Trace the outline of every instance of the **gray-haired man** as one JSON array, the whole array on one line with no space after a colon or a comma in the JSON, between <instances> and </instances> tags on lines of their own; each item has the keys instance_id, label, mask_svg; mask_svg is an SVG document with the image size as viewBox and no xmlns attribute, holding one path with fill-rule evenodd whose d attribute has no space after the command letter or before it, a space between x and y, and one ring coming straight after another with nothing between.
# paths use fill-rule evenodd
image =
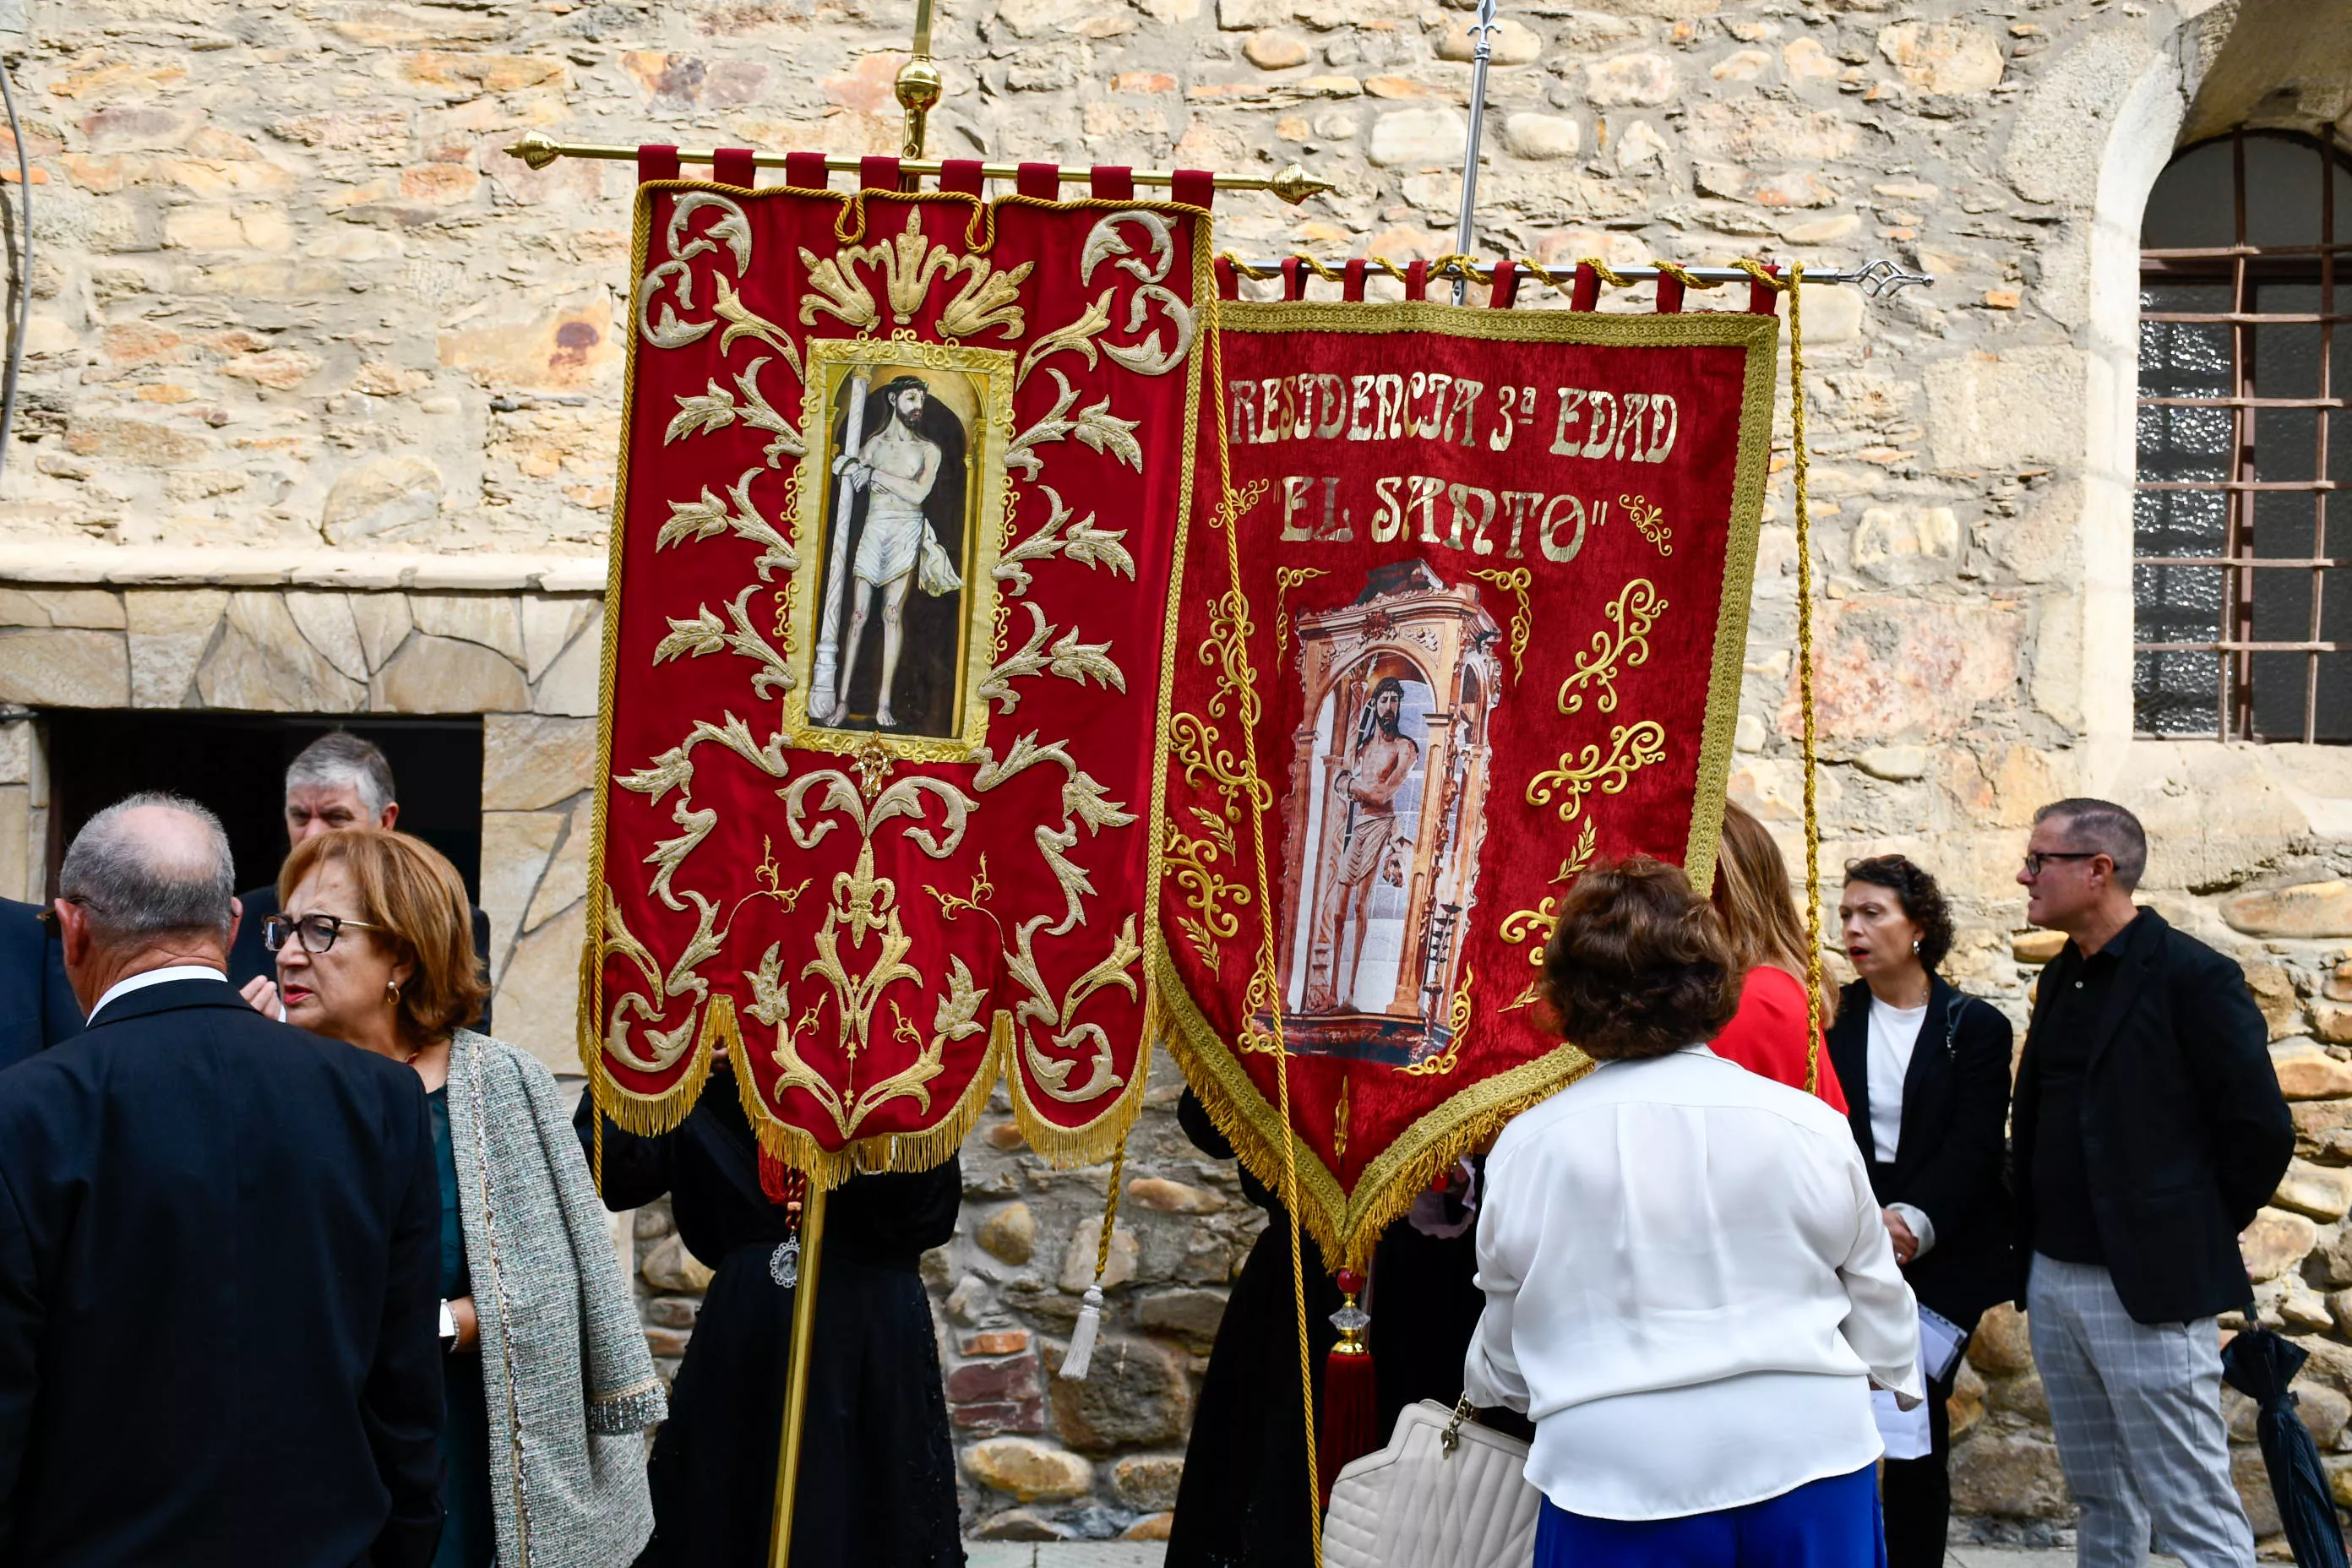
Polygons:
<instances>
[{"instance_id":1,"label":"gray-haired man","mask_svg":"<svg viewBox=\"0 0 2352 1568\"><path fill-rule=\"evenodd\" d=\"M351 827L394 828L400 814L393 772L383 752L369 740L338 730L311 742L289 764L285 777L284 816L289 849L318 833ZM229 980L256 1005L275 1008L274 990L265 994L259 983L276 985L276 958L262 945L264 921L280 911L277 888L268 884L239 895L244 915L229 960ZM487 914L477 907L472 912L472 929L478 958L487 966L489 948L489 927ZM485 1031L490 1026L490 1005L487 1000L473 1027Z\"/></svg>"},{"instance_id":2,"label":"gray-haired man","mask_svg":"<svg viewBox=\"0 0 2352 1568\"><path fill-rule=\"evenodd\" d=\"M2077 1535L2081 1568L2138 1568L2154 1535L2192 1568L2252 1568L2254 1540L2232 1482L2220 1395L2219 1314L2248 1304L2252 1293L2235 1241L2285 1173L2294 1132L2266 1051L2267 1030L2237 964L2132 900L2147 856L2145 830L2130 811L2106 801L2070 798L2039 811L2018 879L2028 890L2027 920L2071 939L2042 975L2012 1102L2014 1190L2031 1273L2027 1301L2033 1353L2045 1387L2063 1467L2081 1513Z\"/></svg>"},{"instance_id":3,"label":"gray-haired man","mask_svg":"<svg viewBox=\"0 0 2352 1568\"><path fill-rule=\"evenodd\" d=\"M226 983L225 957L236 921L230 847L216 818L190 801L134 795L93 816L67 851L52 910L71 987L89 1016L86 1032L0 1074L0 1563L169 1563L198 1568L293 1568L371 1563L381 1568L423 1568L440 1533L442 1359L436 1338L440 1207L430 1114L419 1079L404 1066L262 1017Z\"/></svg>"}]
</instances>

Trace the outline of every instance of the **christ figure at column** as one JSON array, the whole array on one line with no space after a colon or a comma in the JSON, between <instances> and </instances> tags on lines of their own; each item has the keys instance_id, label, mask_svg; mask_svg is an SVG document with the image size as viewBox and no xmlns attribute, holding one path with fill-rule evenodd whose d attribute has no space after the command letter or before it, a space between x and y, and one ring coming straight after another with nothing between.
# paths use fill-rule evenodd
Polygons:
<instances>
[{"instance_id":1,"label":"christ figure at column","mask_svg":"<svg viewBox=\"0 0 2352 1568\"><path fill-rule=\"evenodd\" d=\"M1336 804L1347 812L1335 874L1317 919L1318 945L1330 954L1332 992L1320 1010L1343 1010L1353 1004L1375 883L1384 873L1393 885L1402 883L1399 852L1411 847L1412 827L1396 815L1394 802L1420 759L1417 743L1400 731L1404 687L1396 677L1385 677L1377 683L1360 721L1347 765L1331 775ZM1347 946L1344 984L1339 984L1343 946ZM1344 942L1352 921L1353 945Z\"/></svg>"},{"instance_id":2,"label":"christ figure at column","mask_svg":"<svg viewBox=\"0 0 2352 1568\"><path fill-rule=\"evenodd\" d=\"M934 596L954 592L963 584L932 529L926 505L940 478L946 457L940 443L925 432L928 390L919 378L902 375L882 389L877 400L888 413L883 429L865 439L854 458L845 453L833 465L845 488L868 492L851 569L852 611L843 646L835 690L816 695L826 704L819 719L826 722L845 713L867 622L878 596L882 616L881 662L875 722L883 729L897 725L890 703L902 649L904 612L910 588L917 585Z\"/></svg>"}]
</instances>

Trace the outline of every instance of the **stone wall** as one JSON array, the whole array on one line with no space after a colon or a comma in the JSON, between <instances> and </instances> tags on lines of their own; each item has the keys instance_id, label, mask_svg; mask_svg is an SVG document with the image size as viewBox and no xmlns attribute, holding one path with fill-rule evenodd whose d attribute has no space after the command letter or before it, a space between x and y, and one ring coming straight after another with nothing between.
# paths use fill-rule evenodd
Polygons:
<instances>
[{"instance_id":1,"label":"stone wall","mask_svg":"<svg viewBox=\"0 0 2352 1568\"><path fill-rule=\"evenodd\" d=\"M6 52L25 111L37 259L23 401L0 506L0 889L37 891L47 812L38 710L56 705L485 713L484 899L495 921L500 1021L558 1068L569 1065L602 566L617 418L628 223L626 166L566 162L535 174L497 150L527 129L583 140L891 151L898 132L887 88L912 9L899 0L39 0ZM2247 962L2298 1108L2302 1163L2247 1243L2272 1314L2315 1347L2305 1408L2334 1448L2352 1367L2352 1246L2338 1237L2352 1159L2347 895L2352 780L2340 750L2138 742L2129 735L2131 403L2139 207L2185 124L2318 124L2347 113L2330 35L2290 1L2111 0L1506 0L1492 84L1478 245L1546 263L1795 256L1817 269L1885 253L1936 273L1936 289L1871 305L1846 289L1808 292L1824 861L1899 848L1943 875L1963 915L1954 973L2018 1017L2046 943L2022 935L2011 873L2032 806L2068 792L2115 793L2155 831L2154 902ZM1339 186L1297 211L1246 195L1220 202L1225 244L1244 254L1450 251L1469 75L1465 5L1384 0L945 0L938 36L949 81L932 145L950 153L1265 170L1298 159ZM1149 1532L1161 1525L1202 1355L1257 1215L1175 1132L1165 1064L1128 1165L1105 1352L1082 1389L1047 1377L1073 1317L1108 1171L1049 1172L987 1121L967 1149L964 1229L930 1264L973 1529L996 1535ZM1763 541L1734 790L1798 845L1793 511L1779 453ZM1989 1325L1959 1402L1964 1506L2048 1529L2066 1513L2019 1324ZM650 1338L668 1363L690 1331L699 1276L656 1211L636 1219Z\"/></svg>"},{"instance_id":2,"label":"stone wall","mask_svg":"<svg viewBox=\"0 0 2352 1568\"><path fill-rule=\"evenodd\" d=\"M337 587L283 587L253 571L248 587L0 586L0 895L44 898L48 805L38 710L44 708L204 708L305 713L480 714L484 717L481 903L492 924L490 962L500 1033L562 1073L579 1074L573 1017L584 911L603 620L598 593L546 592L547 573L531 579L532 593L451 592L412 563L366 574L346 561ZM491 574L477 570L465 578L478 585Z\"/></svg>"}]
</instances>

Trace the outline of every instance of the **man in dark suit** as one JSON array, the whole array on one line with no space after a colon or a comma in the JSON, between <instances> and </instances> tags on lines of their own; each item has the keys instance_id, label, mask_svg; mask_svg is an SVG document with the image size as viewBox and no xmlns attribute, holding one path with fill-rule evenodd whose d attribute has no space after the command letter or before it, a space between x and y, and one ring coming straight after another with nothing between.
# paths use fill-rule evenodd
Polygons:
<instances>
[{"instance_id":1,"label":"man in dark suit","mask_svg":"<svg viewBox=\"0 0 2352 1568\"><path fill-rule=\"evenodd\" d=\"M0 899L0 1069L80 1033L83 1017L65 973L61 948L54 933L43 927L39 907Z\"/></svg>"},{"instance_id":2,"label":"man in dark suit","mask_svg":"<svg viewBox=\"0 0 2352 1568\"><path fill-rule=\"evenodd\" d=\"M283 808L289 848L318 833L360 826L393 830L400 815L392 769L382 751L366 739L338 730L311 742L287 769ZM228 956L228 980L254 1005L277 1013L275 957L262 946L264 921L279 912L277 887L272 884L246 890L238 897L245 914ZM477 955L488 977L490 926L485 910L472 910L471 926ZM491 1026L491 1003L486 998L472 1028L487 1033Z\"/></svg>"},{"instance_id":3,"label":"man in dark suit","mask_svg":"<svg viewBox=\"0 0 2352 1568\"><path fill-rule=\"evenodd\" d=\"M217 820L192 802L140 795L98 813L67 853L55 910L69 978L90 1019L83 1036L0 1074L0 1561L14 1567L137 1563L227 1568L411 1568L429 1563L438 1538L442 1357L436 1336L440 1210L428 1108L417 1077L399 1064L264 1018L226 984L224 961L236 921L231 854Z\"/></svg>"},{"instance_id":4,"label":"man in dark suit","mask_svg":"<svg viewBox=\"0 0 2352 1568\"><path fill-rule=\"evenodd\" d=\"M2028 920L2071 939L2043 973L2021 1064L2011 1127L2021 1242L2030 1252L2031 1335L2069 1487L2081 1509L2077 1556L2084 1568L2137 1568L2156 1534L2191 1568L2250 1568L2252 1533L2233 1486L2220 1395L2218 1313L2247 1305L2252 1293L2235 1239L2274 1190L2293 1154L2293 1125L2267 1055L2267 1030L2237 964L2131 901L2147 856L2144 829L2132 813L2105 801L2072 798L2038 812L2020 881L2029 889Z\"/></svg>"}]
</instances>

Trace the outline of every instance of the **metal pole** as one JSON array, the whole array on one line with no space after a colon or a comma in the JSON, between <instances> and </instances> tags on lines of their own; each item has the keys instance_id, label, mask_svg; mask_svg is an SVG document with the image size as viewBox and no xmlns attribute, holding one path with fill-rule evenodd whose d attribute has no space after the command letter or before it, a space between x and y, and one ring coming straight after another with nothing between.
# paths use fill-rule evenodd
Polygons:
<instances>
[{"instance_id":1,"label":"metal pole","mask_svg":"<svg viewBox=\"0 0 2352 1568\"><path fill-rule=\"evenodd\" d=\"M1933 276L1909 270L1885 258L1875 258L1853 269L1805 272L1806 284L1851 284L1873 298L1890 296L1907 287L1933 285ZM1492 278L1495 263L1450 261L1432 269L1433 274L1484 281ZM1739 268L1695 266L1682 269L1702 283L1745 283L1750 276ZM1255 279L1278 276L1282 263L1280 258L1231 258L1243 276ZM1619 277L1630 282L1652 280L1662 275L1658 268L1651 265L1636 265L1613 268ZM1393 264L1374 260L1377 265L1392 268Z\"/></svg>"},{"instance_id":2,"label":"metal pole","mask_svg":"<svg viewBox=\"0 0 2352 1568\"><path fill-rule=\"evenodd\" d=\"M1475 217L1478 168L1481 152L1486 90L1494 33L1497 30L1496 0L1479 0L1475 21L1470 26L1474 38L1473 74L1466 151L1454 249L1458 254L1470 255L1475 240ZM1457 277L1454 288L1454 303L1460 305L1466 303L1467 277Z\"/></svg>"},{"instance_id":3,"label":"metal pole","mask_svg":"<svg viewBox=\"0 0 2352 1568\"><path fill-rule=\"evenodd\" d=\"M902 66L894 81L894 90L904 113L902 158L920 160L925 151L927 112L940 101L943 89L943 79L931 55L932 0L918 0L913 45L909 59Z\"/></svg>"},{"instance_id":4,"label":"metal pole","mask_svg":"<svg viewBox=\"0 0 2352 1568\"><path fill-rule=\"evenodd\" d=\"M822 1252L825 1195L812 1179L805 1191L801 1227L802 1248L793 1315L772 1518L770 1568L789 1568L801 1451Z\"/></svg>"},{"instance_id":5,"label":"metal pole","mask_svg":"<svg viewBox=\"0 0 2352 1568\"><path fill-rule=\"evenodd\" d=\"M632 145L561 142L541 132L529 132L505 150L534 170L545 168L562 157L635 162L640 149ZM1333 184L1293 163L1271 174L1215 174L1213 184L1221 191L1266 191L1293 205L1335 188ZM936 176L942 171L940 160L902 158L899 174L905 178ZM1174 182L1171 170L1132 169L1130 177L1138 186L1168 187ZM1019 175L1019 163L991 162L982 163L983 179L1009 183ZM856 154L831 153L824 158L828 171L857 173L864 160ZM1092 178L1091 166L1064 164L1056 169L1059 183L1084 185ZM717 154L711 148L679 148L676 153L681 163L710 163ZM785 167L786 153L756 153L752 161L756 168Z\"/></svg>"}]
</instances>

